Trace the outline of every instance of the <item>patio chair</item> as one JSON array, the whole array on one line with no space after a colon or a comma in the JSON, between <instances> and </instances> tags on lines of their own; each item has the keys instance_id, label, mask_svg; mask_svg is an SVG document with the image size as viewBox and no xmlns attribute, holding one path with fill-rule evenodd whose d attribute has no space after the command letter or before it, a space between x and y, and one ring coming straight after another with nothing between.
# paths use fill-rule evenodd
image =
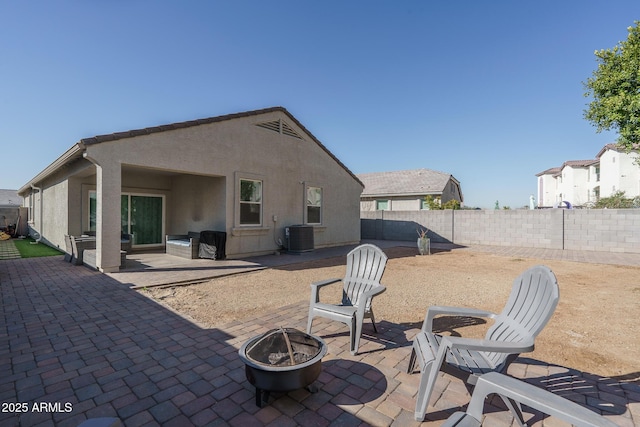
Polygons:
<instances>
[{"instance_id":1,"label":"patio chair","mask_svg":"<svg viewBox=\"0 0 640 427\"><path fill-rule=\"evenodd\" d=\"M548 322L556 307L559 296L559 290L555 274L546 266L533 266L515 279L510 296L502 312L497 314L488 311L468 308L433 306L428 308L421 330L414 339L407 372L412 373L417 362L420 366L421 376L415 411L415 419L421 421L424 417L440 369L464 381L472 388L480 375L490 372L506 372L510 364L520 353L533 351L535 338ZM474 339L450 336L443 336L433 333L433 319L437 315L486 317L494 320L484 339Z\"/></svg>"},{"instance_id":2,"label":"patio chair","mask_svg":"<svg viewBox=\"0 0 640 427\"><path fill-rule=\"evenodd\" d=\"M492 372L481 376L478 380L466 412L457 412L451 415L443 425L443 427L478 427L482 425L484 401L487 395L496 394L510 407L519 409L522 404L558 419L579 427L617 427L615 423L588 409L576 403L548 391L525 382L496 372Z\"/></svg>"},{"instance_id":3,"label":"patio chair","mask_svg":"<svg viewBox=\"0 0 640 427\"><path fill-rule=\"evenodd\" d=\"M311 294L307 328L307 333L311 334L313 317L318 316L345 323L350 328L350 350L353 355L357 354L364 318L370 318L375 332L377 333L374 314L372 308L372 301L375 296L385 291L386 287L379 283L386 266L387 257L381 249L371 244L363 244L350 251L347 256L346 273L344 279L330 279L311 284ZM342 304L331 304L320 302L320 288L341 281L343 282Z\"/></svg>"}]
</instances>

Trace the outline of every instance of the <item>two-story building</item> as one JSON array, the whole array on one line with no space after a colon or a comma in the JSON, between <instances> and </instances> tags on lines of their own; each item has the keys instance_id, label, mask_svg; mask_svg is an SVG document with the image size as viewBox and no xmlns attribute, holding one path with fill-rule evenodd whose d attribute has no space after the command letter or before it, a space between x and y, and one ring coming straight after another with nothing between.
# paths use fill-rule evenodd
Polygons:
<instances>
[{"instance_id":1,"label":"two-story building","mask_svg":"<svg viewBox=\"0 0 640 427\"><path fill-rule=\"evenodd\" d=\"M562 205L584 206L594 203L600 198L609 197L618 191L624 191L627 198L632 198L640 195L640 166L635 162L638 157L638 152L627 153L615 144L607 144L596 154L596 159L588 160L574 160L564 162L562 166L551 168L537 174L538 180L538 207L554 207Z\"/></svg>"}]
</instances>

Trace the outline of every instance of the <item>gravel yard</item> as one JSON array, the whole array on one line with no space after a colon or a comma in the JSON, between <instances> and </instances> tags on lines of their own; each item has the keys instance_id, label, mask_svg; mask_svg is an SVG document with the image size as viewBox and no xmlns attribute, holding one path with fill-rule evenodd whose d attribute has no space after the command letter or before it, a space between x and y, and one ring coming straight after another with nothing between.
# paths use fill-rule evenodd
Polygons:
<instances>
[{"instance_id":1,"label":"gravel yard","mask_svg":"<svg viewBox=\"0 0 640 427\"><path fill-rule=\"evenodd\" d=\"M640 301L640 268L550 260L506 257L467 250L442 251L429 256L419 256L415 248L399 247L385 250L389 258L382 282L388 290L374 300L375 319L400 324L409 328L419 328L429 305L447 305L476 307L500 312L508 297L513 279L528 267L538 264L548 265L556 274L560 288L560 302L550 322L537 339L535 351L525 356L603 376L623 376L638 381L640 353L640 329L637 324ZM214 279L204 283L168 288L150 288L141 292L208 327L252 317L291 304L308 302L311 282L344 275L345 257L336 257ZM439 323L439 328L464 336L481 337L487 329L488 323L449 328L444 320ZM339 302L339 284L321 295L323 300ZM319 336L323 332L314 330Z\"/></svg>"}]
</instances>

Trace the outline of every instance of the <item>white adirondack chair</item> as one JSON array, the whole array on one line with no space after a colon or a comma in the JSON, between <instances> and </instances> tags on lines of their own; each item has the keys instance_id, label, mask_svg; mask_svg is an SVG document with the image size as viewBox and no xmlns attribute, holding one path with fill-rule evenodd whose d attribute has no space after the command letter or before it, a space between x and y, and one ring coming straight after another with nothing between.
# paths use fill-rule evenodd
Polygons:
<instances>
[{"instance_id":1,"label":"white adirondack chair","mask_svg":"<svg viewBox=\"0 0 640 427\"><path fill-rule=\"evenodd\" d=\"M466 412L456 412L449 417L442 427L480 427L482 423L485 398L489 395L496 394L509 406L516 404L522 404L558 419L579 427L617 427L617 424L586 408L574 402L528 383L496 372L492 372L479 377L470 402Z\"/></svg>"},{"instance_id":2,"label":"white adirondack chair","mask_svg":"<svg viewBox=\"0 0 640 427\"><path fill-rule=\"evenodd\" d=\"M344 279L330 279L311 284L311 294L307 328L307 333L311 334L313 317L318 316L345 323L350 329L350 350L353 355L357 354L364 318L371 318L374 330L377 334L374 314L372 308L372 299L386 290L386 287L379 283L386 266L387 257L380 248L371 244L363 244L350 251L347 256L346 273ZM341 281L343 282L342 304L332 304L320 302L320 288Z\"/></svg>"},{"instance_id":3,"label":"white adirondack chair","mask_svg":"<svg viewBox=\"0 0 640 427\"><path fill-rule=\"evenodd\" d=\"M554 311L559 297L559 290L555 274L546 266L534 266L521 274L514 282L510 296L501 314L469 308L432 306L427 311L421 330L414 339L407 373L412 373L417 362L421 371L421 378L416 402L415 419L421 421L424 417L438 374L440 370L460 378L473 387L480 375L490 372L506 372L509 365L520 353L533 351L535 338L548 322ZM493 318L495 322L489 329L484 339L474 339L433 334L433 320L436 315L469 316Z\"/></svg>"}]
</instances>

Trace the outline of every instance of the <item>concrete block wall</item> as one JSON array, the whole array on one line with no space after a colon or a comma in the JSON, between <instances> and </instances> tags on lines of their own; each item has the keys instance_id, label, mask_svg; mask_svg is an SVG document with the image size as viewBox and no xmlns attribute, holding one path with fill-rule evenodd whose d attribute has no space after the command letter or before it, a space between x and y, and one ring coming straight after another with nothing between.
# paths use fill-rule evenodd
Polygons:
<instances>
[{"instance_id":1,"label":"concrete block wall","mask_svg":"<svg viewBox=\"0 0 640 427\"><path fill-rule=\"evenodd\" d=\"M570 210L564 212L564 249L594 250L629 253L640 253L640 209L591 209L589 210Z\"/></svg>"},{"instance_id":2,"label":"concrete block wall","mask_svg":"<svg viewBox=\"0 0 640 427\"><path fill-rule=\"evenodd\" d=\"M424 228L428 229L428 237L435 242L451 242L453 239L453 218L450 211L445 210L439 211L361 211L361 239L396 240L408 241L417 240L418 236L417 231Z\"/></svg>"},{"instance_id":3,"label":"concrete block wall","mask_svg":"<svg viewBox=\"0 0 640 427\"><path fill-rule=\"evenodd\" d=\"M587 250L632 253L640 253L640 209L580 210L547 209L543 210L491 210L385 211L361 212L362 239L401 240L412 241L417 239L416 228L429 228L429 236L433 242L448 242L463 245L481 244L486 245L543 248L550 249Z\"/></svg>"},{"instance_id":4,"label":"concrete block wall","mask_svg":"<svg viewBox=\"0 0 640 427\"><path fill-rule=\"evenodd\" d=\"M458 244L481 244L490 245L562 249L562 210L557 209L553 210L490 210L468 211L464 210L450 211L454 218L454 242Z\"/></svg>"}]
</instances>

